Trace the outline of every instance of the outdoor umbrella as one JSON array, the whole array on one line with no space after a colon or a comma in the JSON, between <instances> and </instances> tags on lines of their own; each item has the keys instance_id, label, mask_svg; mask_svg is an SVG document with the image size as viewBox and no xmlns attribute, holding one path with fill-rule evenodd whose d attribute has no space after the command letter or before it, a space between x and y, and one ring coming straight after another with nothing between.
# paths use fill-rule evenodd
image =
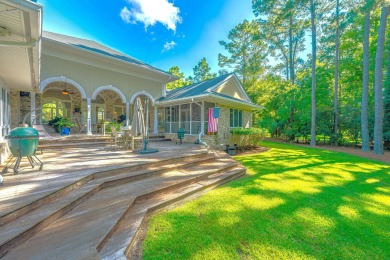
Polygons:
<instances>
[{"instance_id":1,"label":"outdoor umbrella","mask_svg":"<svg viewBox=\"0 0 390 260\"><path fill-rule=\"evenodd\" d=\"M137 136L141 135L144 136L146 131L145 130L144 113L141 101L139 97L138 97L135 102L132 127L131 130L131 132L133 136Z\"/></svg>"}]
</instances>

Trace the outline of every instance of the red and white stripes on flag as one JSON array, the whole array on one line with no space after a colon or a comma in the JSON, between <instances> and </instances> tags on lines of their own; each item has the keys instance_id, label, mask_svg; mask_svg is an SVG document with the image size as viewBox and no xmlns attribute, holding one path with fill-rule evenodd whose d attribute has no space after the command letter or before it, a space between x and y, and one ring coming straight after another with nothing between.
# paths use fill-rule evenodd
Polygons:
<instances>
[{"instance_id":1,"label":"red and white stripes on flag","mask_svg":"<svg viewBox=\"0 0 390 260\"><path fill-rule=\"evenodd\" d=\"M208 132L213 133L218 131L218 118L214 118L214 108L209 108L208 111Z\"/></svg>"}]
</instances>

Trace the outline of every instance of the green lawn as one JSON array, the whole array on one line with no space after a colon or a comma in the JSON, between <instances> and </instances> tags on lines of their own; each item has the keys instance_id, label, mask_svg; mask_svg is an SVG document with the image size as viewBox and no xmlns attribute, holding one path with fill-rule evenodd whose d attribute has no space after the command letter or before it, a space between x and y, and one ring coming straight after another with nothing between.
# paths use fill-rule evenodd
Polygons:
<instances>
[{"instance_id":1,"label":"green lawn","mask_svg":"<svg viewBox=\"0 0 390 260\"><path fill-rule=\"evenodd\" d=\"M145 259L290 259L304 258L341 259L390 259L390 165L364 159L346 154L276 143L264 142L263 145L272 149L264 153L250 156L235 157L248 168L248 176L211 191L207 195L168 212L163 212L152 217L143 248Z\"/></svg>"}]
</instances>

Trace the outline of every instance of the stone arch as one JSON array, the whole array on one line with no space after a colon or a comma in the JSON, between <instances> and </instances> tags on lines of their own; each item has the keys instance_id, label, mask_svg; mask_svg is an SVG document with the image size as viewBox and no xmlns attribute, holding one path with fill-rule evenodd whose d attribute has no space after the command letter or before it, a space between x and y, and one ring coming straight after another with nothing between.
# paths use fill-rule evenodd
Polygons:
<instances>
[{"instance_id":1,"label":"stone arch","mask_svg":"<svg viewBox=\"0 0 390 260\"><path fill-rule=\"evenodd\" d=\"M111 90L117 93L120 97L123 103L126 103L126 98L124 94L117 88L111 85L107 85L105 86L101 86L96 89L92 95L92 99L96 99L99 92L103 91L104 90Z\"/></svg>"},{"instance_id":2,"label":"stone arch","mask_svg":"<svg viewBox=\"0 0 390 260\"><path fill-rule=\"evenodd\" d=\"M155 106L155 101L152 95L145 91L141 91L139 92L138 92L132 95L132 96L129 103L132 104L133 104L136 98L141 95L145 95L146 96L150 99L152 106Z\"/></svg>"},{"instance_id":3,"label":"stone arch","mask_svg":"<svg viewBox=\"0 0 390 260\"><path fill-rule=\"evenodd\" d=\"M83 87L77 82L64 76L61 76L57 77L53 77L43 80L40 85L40 91L42 94L44 90L50 83L57 82L63 82L68 83L72 85L79 90L79 91L81 95L82 99L86 99L87 97L86 93Z\"/></svg>"}]
</instances>

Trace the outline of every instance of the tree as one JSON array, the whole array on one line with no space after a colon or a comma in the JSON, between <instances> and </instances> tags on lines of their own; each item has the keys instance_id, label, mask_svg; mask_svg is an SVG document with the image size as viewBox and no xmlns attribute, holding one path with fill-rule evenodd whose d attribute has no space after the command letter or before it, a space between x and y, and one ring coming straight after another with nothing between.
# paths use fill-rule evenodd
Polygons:
<instances>
[{"instance_id":1,"label":"tree","mask_svg":"<svg viewBox=\"0 0 390 260\"><path fill-rule=\"evenodd\" d=\"M185 79L184 73L180 71L180 70L178 66L174 66L170 68L168 72L173 75L179 78L179 79L173 82L167 84L166 86L168 90L172 90L178 88L191 84L191 82L187 79Z\"/></svg>"},{"instance_id":2,"label":"tree","mask_svg":"<svg viewBox=\"0 0 390 260\"><path fill-rule=\"evenodd\" d=\"M247 88L264 72L265 68L264 64L266 63L266 46L260 38L259 35L259 31L260 31L258 22L254 20L250 22L247 19L242 22L229 31L228 37L229 41L222 41L218 42L230 53L229 57L221 54L218 55L219 66L224 67L228 67L234 70L234 71L242 81L244 87Z\"/></svg>"},{"instance_id":3,"label":"tree","mask_svg":"<svg viewBox=\"0 0 390 260\"><path fill-rule=\"evenodd\" d=\"M312 79L311 100L311 136L310 145L315 147L316 143L316 65L317 55L316 50L317 52L316 46L317 42L316 41L316 12L314 0L310 0L310 11L312 42Z\"/></svg>"},{"instance_id":4,"label":"tree","mask_svg":"<svg viewBox=\"0 0 390 260\"><path fill-rule=\"evenodd\" d=\"M214 78L216 77L216 73L211 73L210 71L211 69L208 63L207 62L205 57L203 57L199 63L193 68L193 72L194 76L193 80L195 83L203 81Z\"/></svg>"},{"instance_id":5,"label":"tree","mask_svg":"<svg viewBox=\"0 0 390 260\"><path fill-rule=\"evenodd\" d=\"M335 65L334 86L334 134L334 144L337 145L338 143L338 120L339 122L338 113L338 106L339 100L338 96L339 92L339 56L340 42L339 44L340 38L340 24L339 20L340 6L340 0L336 0L336 11L335 15L336 21L336 26L335 47Z\"/></svg>"},{"instance_id":6,"label":"tree","mask_svg":"<svg viewBox=\"0 0 390 260\"><path fill-rule=\"evenodd\" d=\"M218 76L222 76L227 74L230 72L226 69L221 69L219 70L218 71Z\"/></svg>"},{"instance_id":7,"label":"tree","mask_svg":"<svg viewBox=\"0 0 390 260\"><path fill-rule=\"evenodd\" d=\"M261 27L261 31L263 31L263 37L268 41L270 50L273 55L277 57L281 57L284 61L286 65L286 78L290 80L294 85L296 76L296 58L298 53L304 49L304 30L306 29L307 25L300 7L300 0L282 0L278 1L272 0L252 0L252 8L255 16L260 18Z\"/></svg>"},{"instance_id":8,"label":"tree","mask_svg":"<svg viewBox=\"0 0 390 260\"><path fill-rule=\"evenodd\" d=\"M368 118L368 98L369 76L369 57L370 25L370 15L371 9L370 0L366 0L366 5L365 9L366 9L364 21L364 31L363 54L363 75L362 92L361 115L361 131L362 145L361 149L364 151L370 151L369 139Z\"/></svg>"},{"instance_id":9,"label":"tree","mask_svg":"<svg viewBox=\"0 0 390 260\"><path fill-rule=\"evenodd\" d=\"M381 10L381 14L380 25L378 33L377 48L376 52L375 75L375 113L374 136L374 153L376 154L383 155L383 95L382 91L383 81L383 67L382 69L384 49L387 18L390 12L390 6L387 6L384 2Z\"/></svg>"}]
</instances>

